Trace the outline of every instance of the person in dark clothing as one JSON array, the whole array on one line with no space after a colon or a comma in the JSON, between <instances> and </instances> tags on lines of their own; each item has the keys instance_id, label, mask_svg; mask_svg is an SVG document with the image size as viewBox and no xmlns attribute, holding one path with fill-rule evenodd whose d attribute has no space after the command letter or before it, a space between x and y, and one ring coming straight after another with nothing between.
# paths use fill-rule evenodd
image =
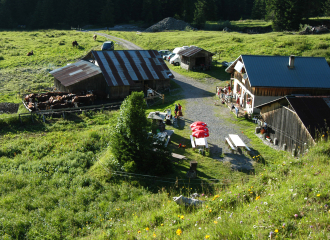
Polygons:
<instances>
[{"instance_id":1,"label":"person in dark clothing","mask_svg":"<svg viewBox=\"0 0 330 240\"><path fill-rule=\"evenodd\" d=\"M175 114L175 118L177 115L177 113L179 109L177 104L175 104L175 108L174 112Z\"/></svg>"}]
</instances>

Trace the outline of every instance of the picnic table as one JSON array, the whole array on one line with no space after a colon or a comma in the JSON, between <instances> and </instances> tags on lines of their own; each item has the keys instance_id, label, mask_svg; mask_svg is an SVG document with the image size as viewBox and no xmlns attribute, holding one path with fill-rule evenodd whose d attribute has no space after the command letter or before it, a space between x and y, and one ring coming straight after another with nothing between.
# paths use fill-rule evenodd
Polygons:
<instances>
[{"instance_id":1,"label":"picnic table","mask_svg":"<svg viewBox=\"0 0 330 240\"><path fill-rule=\"evenodd\" d=\"M203 148L207 148L205 149L208 150L208 146L207 139L205 138L195 138L195 143L197 147L200 146Z\"/></svg>"},{"instance_id":2,"label":"picnic table","mask_svg":"<svg viewBox=\"0 0 330 240\"><path fill-rule=\"evenodd\" d=\"M229 134L229 137L232 142L235 146L236 148L241 147L245 148L246 150L250 151L250 150L238 135L234 134Z\"/></svg>"}]
</instances>

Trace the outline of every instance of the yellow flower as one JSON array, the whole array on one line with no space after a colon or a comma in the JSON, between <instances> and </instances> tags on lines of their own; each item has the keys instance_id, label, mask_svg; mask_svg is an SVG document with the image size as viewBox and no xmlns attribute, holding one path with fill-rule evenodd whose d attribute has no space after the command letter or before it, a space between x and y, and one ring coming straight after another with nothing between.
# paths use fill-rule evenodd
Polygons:
<instances>
[{"instance_id":1,"label":"yellow flower","mask_svg":"<svg viewBox=\"0 0 330 240\"><path fill-rule=\"evenodd\" d=\"M251 195L253 192L250 192Z\"/></svg>"},{"instance_id":2,"label":"yellow flower","mask_svg":"<svg viewBox=\"0 0 330 240\"><path fill-rule=\"evenodd\" d=\"M178 215L178 218L180 218L180 215Z\"/></svg>"},{"instance_id":3,"label":"yellow flower","mask_svg":"<svg viewBox=\"0 0 330 240\"><path fill-rule=\"evenodd\" d=\"M259 200L260 198L260 196L258 196L257 195L256 200Z\"/></svg>"},{"instance_id":4,"label":"yellow flower","mask_svg":"<svg viewBox=\"0 0 330 240\"><path fill-rule=\"evenodd\" d=\"M149 230L148 226L145 230L148 231L149 231Z\"/></svg>"},{"instance_id":5,"label":"yellow flower","mask_svg":"<svg viewBox=\"0 0 330 240\"><path fill-rule=\"evenodd\" d=\"M210 209L209 212L210 213L213 211Z\"/></svg>"},{"instance_id":6,"label":"yellow flower","mask_svg":"<svg viewBox=\"0 0 330 240\"><path fill-rule=\"evenodd\" d=\"M154 239L156 236L156 234L154 232L153 235Z\"/></svg>"},{"instance_id":7,"label":"yellow flower","mask_svg":"<svg viewBox=\"0 0 330 240\"><path fill-rule=\"evenodd\" d=\"M205 238L206 239L210 238L210 235L206 235Z\"/></svg>"},{"instance_id":8,"label":"yellow flower","mask_svg":"<svg viewBox=\"0 0 330 240\"><path fill-rule=\"evenodd\" d=\"M161 225L162 226L164 226L163 222Z\"/></svg>"},{"instance_id":9,"label":"yellow flower","mask_svg":"<svg viewBox=\"0 0 330 240\"><path fill-rule=\"evenodd\" d=\"M248 189L248 191L251 191L251 189Z\"/></svg>"},{"instance_id":10,"label":"yellow flower","mask_svg":"<svg viewBox=\"0 0 330 240\"><path fill-rule=\"evenodd\" d=\"M182 233L182 230L181 229L177 229L176 232L176 233L179 237Z\"/></svg>"},{"instance_id":11,"label":"yellow flower","mask_svg":"<svg viewBox=\"0 0 330 240\"><path fill-rule=\"evenodd\" d=\"M274 232L277 233L280 231L277 229L276 228Z\"/></svg>"},{"instance_id":12,"label":"yellow flower","mask_svg":"<svg viewBox=\"0 0 330 240\"><path fill-rule=\"evenodd\" d=\"M184 220L184 216L182 214L180 218L183 220Z\"/></svg>"},{"instance_id":13,"label":"yellow flower","mask_svg":"<svg viewBox=\"0 0 330 240\"><path fill-rule=\"evenodd\" d=\"M139 235L141 232L142 231L138 231Z\"/></svg>"},{"instance_id":14,"label":"yellow flower","mask_svg":"<svg viewBox=\"0 0 330 240\"><path fill-rule=\"evenodd\" d=\"M320 197L321 195L322 194L317 194L317 197Z\"/></svg>"},{"instance_id":15,"label":"yellow flower","mask_svg":"<svg viewBox=\"0 0 330 240\"><path fill-rule=\"evenodd\" d=\"M253 186L250 187L253 188Z\"/></svg>"},{"instance_id":16,"label":"yellow flower","mask_svg":"<svg viewBox=\"0 0 330 240\"><path fill-rule=\"evenodd\" d=\"M215 221L214 220L214 224L217 224L219 222Z\"/></svg>"}]
</instances>

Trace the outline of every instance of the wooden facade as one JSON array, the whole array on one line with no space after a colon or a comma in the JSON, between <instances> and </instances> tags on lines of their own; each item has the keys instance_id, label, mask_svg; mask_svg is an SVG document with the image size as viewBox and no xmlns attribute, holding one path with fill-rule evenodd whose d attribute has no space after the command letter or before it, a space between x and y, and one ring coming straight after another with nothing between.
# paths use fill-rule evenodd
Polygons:
<instances>
[{"instance_id":1,"label":"wooden facade","mask_svg":"<svg viewBox=\"0 0 330 240\"><path fill-rule=\"evenodd\" d=\"M286 106L282 106L283 102L276 101L272 103L264 106L262 106L260 113L263 119L267 124L268 128L266 134L268 136L273 140L277 138L279 146L283 147L284 143L286 146L286 150L293 152L296 154L301 154L309 147L314 144L314 140L307 129L304 125L295 111L290 108L290 105Z\"/></svg>"},{"instance_id":2,"label":"wooden facade","mask_svg":"<svg viewBox=\"0 0 330 240\"><path fill-rule=\"evenodd\" d=\"M195 68L193 67L198 67L202 65L207 66L211 66L212 64L212 58L213 54L212 53L205 50L202 50L189 57L185 56L180 56L181 58L181 67L186 70L192 70Z\"/></svg>"}]
</instances>

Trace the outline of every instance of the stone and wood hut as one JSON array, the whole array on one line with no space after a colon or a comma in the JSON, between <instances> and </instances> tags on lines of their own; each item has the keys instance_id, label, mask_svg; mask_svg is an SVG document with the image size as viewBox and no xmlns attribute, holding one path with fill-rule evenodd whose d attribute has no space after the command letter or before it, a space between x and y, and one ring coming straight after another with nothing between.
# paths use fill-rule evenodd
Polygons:
<instances>
[{"instance_id":1,"label":"stone and wood hut","mask_svg":"<svg viewBox=\"0 0 330 240\"><path fill-rule=\"evenodd\" d=\"M149 88L156 90L170 89L170 80L173 76L157 50L124 50L122 51L91 51L84 59L77 62L55 70L50 72L54 77L54 82L55 86L58 90L68 92L87 91L91 90L98 91L102 91L108 95L110 99L117 99L124 98L129 95L131 91L145 91Z\"/></svg>"},{"instance_id":2,"label":"stone and wood hut","mask_svg":"<svg viewBox=\"0 0 330 240\"><path fill-rule=\"evenodd\" d=\"M231 73L231 80L234 100L250 113L254 112L258 113L260 110L254 107L262 104L290 94L299 94L315 96L326 95L330 95L330 69L325 59L321 57L298 57L292 56L288 57L282 56L264 56L240 55L231 65L227 67L226 72Z\"/></svg>"},{"instance_id":3,"label":"stone and wood hut","mask_svg":"<svg viewBox=\"0 0 330 240\"><path fill-rule=\"evenodd\" d=\"M310 146L315 144L318 139L323 138L327 138L329 129L327 124L330 122L330 96L292 96L286 96L270 102L257 106L263 119L267 124L267 128L266 135L274 140L276 138L279 146L283 147L283 150L288 150L293 152L293 154L303 154Z\"/></svg>"},{"instance_id":4,"label":"stone and wood hut","mask_svg":"<svg viewBox=\"0 0 330 240\"><path fill-rule=\"evenodd\" d=\"M195 66L196 67L204 66L207 68L211 66L212 64L212 57L214 54L203 49L195 46L191 46L190 48L178 52L178 56L179 54L181 58L181 67L184 69L189 70L193 70Z\"/></svg>"}]
</instances>

